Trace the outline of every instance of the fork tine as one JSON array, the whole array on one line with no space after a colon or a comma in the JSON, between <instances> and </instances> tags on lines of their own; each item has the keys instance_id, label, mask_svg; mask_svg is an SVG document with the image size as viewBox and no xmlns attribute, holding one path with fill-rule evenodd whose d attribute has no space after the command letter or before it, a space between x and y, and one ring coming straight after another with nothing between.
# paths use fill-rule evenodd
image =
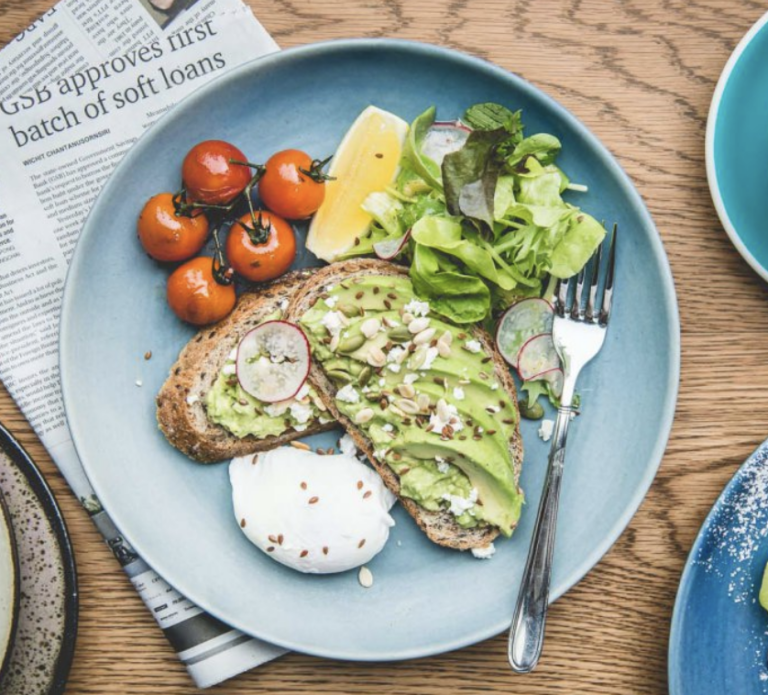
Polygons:
<instances>
[{"instance_id":1,"label":"fork tine","mask_svg":"<svg viewBox=\"0 0 768 695\"><path fill-rule=\"evenodd\" d=\"M593 256L592 263L592 274L585 317L586 321L590 323L594 323L596 319L595 308L595 302L599 281L601 265L601 257L602 245L600 245Z\"/></svg>"},{"instance_id":2,"label":"fork tine","mask_svg":"<svg viewBox=\"0 0 768 695\"><path fill-rule=\"evenodd\" d=\"M582 307L583 290L585 282L586 266L578 273L574 300L571 310L571 318L575 320L583 320L584 316L584 311Z\"/></svg>"},{"instance_id":3,"label":"fork tine","mask_svg":"<svg viewBox=\"0 0 768 695\"><path fill-rule=\"evenodd\" d=\"M569 279L559 279L557 283L555 296L556 298L555 307L557 314L561 317L563 317L565 313L569 287Z\"/></svg>"},{"instance_id":4,"label":"fork tine","mask_svg":"<svg viewBox=\"0 0 768 695\"><path fill-rule=\"evenodd\" d=\"M609 253L607 272L603 293L599 318L600 325L606 325L609 319L611 307L611 303L614 283L615 258L617 239L617 224L614 224Z\"/></svg>"}]
</instances>

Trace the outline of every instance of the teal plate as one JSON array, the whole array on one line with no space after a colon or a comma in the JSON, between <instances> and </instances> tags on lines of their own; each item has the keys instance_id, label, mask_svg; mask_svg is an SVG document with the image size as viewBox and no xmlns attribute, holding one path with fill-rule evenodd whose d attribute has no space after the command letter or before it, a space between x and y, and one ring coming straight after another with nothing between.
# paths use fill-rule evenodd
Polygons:
<instances>
[{"instance_id":1,"label":"teal plate","mask_svg":"<svg viewBox=\"0 0 768 695\"><path fill-rule=\"evenodd\" d=\"M251 546L234 521L226 465L198 466L170 447L156 427L154 399L179 351L194 331L174 319L165 302L166 270L147 259L136 240L134 223L145 200L156 192L177 187L182 156L199 140L219 138L235 142L255 162L282 148L296 146L317 156L331 154L359 111L372 103L410 120L434 103L441 118L457 118L470 103L493 100L523 110L528 132L554 132L564 143L562 164L573 180L589 185L590 193L570 198L600 219L618 222L621 231L614 316L603 351L581 376L584 412L572 428L554 569L552 599L559 597L595 565L627 525L655 476L671 428L679 374L679 323L671 274L657 231L637 192L611 155L571 114L530 84L486 62L438 47L392 40L353 40L306 46L263 58L229 73L186 99L147 133L125 157L101 193L82 233L67 280L61 326L61 369L66 408L75 444L97 494L122 532L155 570L198 605L241 630L282 646L322 656L359 660L392 660L423 656L458 648L501 632L509 626L546 466L547 446L536 438L537 423L524 422L523 437L528 450L521 480L529 502L514 538L497 542L497 555L488 562L431 544L402 509L395 510L397 525L386 548L370 565L376 583L367 591L358 584L355 572L323 577L301 575L275 563ZM298 266L312 265L313 259L303 246L304 227L299 226ZM312 438L314 445L335 446L339 432Z\"/></svg>"},{"instance_id":2,"label":"teal plate","mask_svg":"<svg viewBox=\"0 0 768 695\"><path fill-rule=\"evenodd\" d=\"M764 280L768 281L768 141L768 30L768 14L765 14L742 39L727 62L714 93L707 124L706 143L706 165L710 191L719 217L734 246L749 264Z\"/></svg>"},{"instance_id":3,"label":"teal plate","mask_svg":"<svg viewBox=\"0 0 768 695\"><path fill-rule=\"evenodd\" d=\"M765 695L768 691L768 613L758 604L758 595L768 556L768 506L765 501L768 491L768 441L765 441L747 460L727 485L704 522L688 558L677 594L671 628L668 665L670 695Z\"/></svg>"}]
</instances>

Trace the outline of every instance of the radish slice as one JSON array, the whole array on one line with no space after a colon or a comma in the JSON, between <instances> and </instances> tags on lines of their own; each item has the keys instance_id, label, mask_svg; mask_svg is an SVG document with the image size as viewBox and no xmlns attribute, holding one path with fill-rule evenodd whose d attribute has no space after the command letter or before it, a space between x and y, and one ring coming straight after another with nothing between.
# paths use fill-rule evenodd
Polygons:
<instances>
[{"instance_id":1,"label":"radish slice","mask_svg":"<svg viewBox=\"0 0 768 695\"><path fill-rule=\"evenodd\" d=\"M501 318L498 325L496 336L496 344L503 357L512 366L518 369L520 353L523 346L529 339L537 335L551 333L554 315L552 307L546 300L539 298L524 299L510 307Z\"/></svg>"},{"instance_id":2,"label":"radish slice","mask_svg":"<svg viewBox=\"0 0 768 695\"><path fill-rule=\"evenodd\" d=\"M526 381L542 378L545 373L560 367L560 361L555 349L551 333L545 333L533 337L524 344L519 354L518 370L521 378Z\"/></svg>"},{"instance_id":3,"label":"radish slice","mask_svg":"<svg viewBox=\"0 0 768 695\"><path fill-rule=\"evenodd\" d=\"M564 374L562 368L556 368L544 373L544 374L539 375L538 379L548 382L552 394L555 398L560 399L562 394L564 379Z\"/></svg>"},{"instance_id":4,"label":"radish slice","mask_svg":"<svg viewBox=\"0 0 768 695\"><path fill-rule=\"evenodd\" d=\"M393 260L403 249L411 235L410 228L403 236L384 240L373 244L374 251L379 258L385 260Z\"/></svg>"},{"instance_id":5,"label":"radish slice","mask_svg":"<svg viewBox=\"0 0 768 695\"><path fill-rule=\"evenodd\" d=\"M457 121L436 121L432 125L425 136L421 146L422 153L441 167L444 156L462 148L466 141L471 130L465 125Z\"/></svg>"},{"instance_id":6,"label":"radish slice","mask_svg":"<svg viewBox=\"0 0 768 695\"><path fill-rule=\"evenodd\" d=\"M267 321L247 333L238 345L236 361L237 378L243 389L255 398L263 402L272 403L286 400L294 397L307 379L310 363L310 347L304 332L296 325L283 321Z\"/></svg>"}]
</instances>

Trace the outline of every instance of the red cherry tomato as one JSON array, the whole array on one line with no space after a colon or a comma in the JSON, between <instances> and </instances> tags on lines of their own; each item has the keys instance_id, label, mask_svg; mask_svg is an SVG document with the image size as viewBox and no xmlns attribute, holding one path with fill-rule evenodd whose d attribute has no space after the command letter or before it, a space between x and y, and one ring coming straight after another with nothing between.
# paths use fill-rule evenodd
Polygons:
<instances>
[{"instance_id":1,"label":"red cherry tomato","mask_svg":"<svg viewBox=\"0 0 768 695\"><path fill-rule=\"evenodd\" d=\"M252 228L253 222L249 212L232 225L226 243L226 252L227 258L233 269L244 278L256 282L268 281L280 276L288 270L296 255L296 243L293 230L287 222L274 214L262 211L256 211L256 219L265 227L269 227L266 242L254 244L248 231L243 225Z\"/></svg>"},{"instance_id":2,"label":"red cherry tomato","mask_svg":"<svg viewBox=\"0 0 768 695\"><path fill-rule=\"evenodd\" d=\"M182 167L182 178L189 197L195 201L211 204L225 204L241 193L252 178L250 167L243 164L234 164L232 160L242 162L246 161L245 155L236 147L224 141L216 140L202 141L191 149L184 159Z\"/></svg>"},{"instance_id":3,"label":"red cherry tomato","mask_svg":"<svg viewBox=\"0 0 768 695\"><path fill-rule=\"evenodd\" d=\"M153 258L160 261L179 261L187 259L198 253L205 243L208 232L208 220L200 210L191 217L176 214L171 193L160 193L149 199L139 215L137 226L138 236L146 252Z\"/></svg>"},{"instance_id":4,"label":"red cherry tomato","mask_svg":"<svg viewBox=\"0 0 768 695\"><path fill-rule=\"evenodd\" d=\"M306 152L294 149L287 149L273 155L266 163L266 171L259 182L259 194L265 206L279 215L289 219L304 219L316 212L324 200L325 192L325 181L319 167Z\"/></svg>"},{"instance_id":5,"label":"red cherry tomato","mask_svg":"<svg viewBox=\"0 0 768 695\"><path fill-rule=\"evenodd\" d=\"M229 314L235 306L236 298L234 285L221 285L213 277L212 264L213 258L201 256L189 261L178 267L169 277L167 285L167 301L174 312L181 320L197 325L205 325L219 321Z\"/></svg>"}]
</instances>

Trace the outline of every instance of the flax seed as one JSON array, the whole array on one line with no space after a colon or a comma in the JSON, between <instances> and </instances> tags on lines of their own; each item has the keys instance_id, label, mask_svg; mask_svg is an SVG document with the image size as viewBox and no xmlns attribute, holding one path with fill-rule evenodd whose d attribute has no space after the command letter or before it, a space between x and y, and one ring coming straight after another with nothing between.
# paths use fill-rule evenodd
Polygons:
<instances>
[{"instance_id":1,"label":"flax seed","mask_svg":"<svg viewBox=\"0 0 768 695\"><path fill-rule=\"evenodd\" d=\"M277 543L278 542L277 537L273 535L269 535L268 538L269 541L273 543Z\"/></svg>"},{"instance_id":2,"label":"flax seed","mask_svg":"<svg viewBox=\"0 0 768 695\"><path fill-rule=\"evenodd\" d=\"M270 546L267 548L267 552L272 552L276 549L275 548L274 546Z\"/></svg>"},{"instance_id":3,"label":"flax seed","mask_svg":"<svg viewBox=\"0 0 768 695\"><path fill-rule=\"evenodd\" d=\"M492 358L490 356L482 359L482 363L485 364L486 364L491 361Z\"/></svg>"},{"instance_id":4,"label":"flax seed","mask_svg":"<svg viewBox=\"0 0 768 695\"><path fill-rule=\"evenodd\" d=\"M486 431L486 434L491 435L492 435L496 434L496 430L490 429Z\"/></svg>"},{"instance_id":5,"label":"flax seed","mask_svg":"<svg viewBox=\"0 0 768 695\"><path fill-rule=\"evenodd\" d=\"M242 518L240 524L241 528L245 528L246 524L246 522L245 518Z\"/></svg>"},{"instance_id":6,"label":"flax seed","mask_svg":"<svg viewBox=\"0 0 768 695\"><path fill-rule=\"evenodd\" d=\"M145 351L144 358L146 360L150 360L152 356L152 352L151 351L147 351L146 353Z\"/></svg>"},{"instance_id":7,"label":"flax seed","mask_svg":"<svg viewBox=\"0 0 768 695\"><path fill-rule=\"evenodd\" d=\"M283 534L279 534L277 538L277 541L279 545L282 545L284 540L284 538Z\"/></svg>"},{"instance_id":8,"label":"flax seed","mask_svg":"<svg viewBox=\"0 0 768 695\"><path fill-rule=\"evenodd\" d=\"M305 443L297 441L293 441L289 444L295 448L306 451L310 451L311 447Z\"/></svg>"},{"instance_id":9,"label":"flax seed","mask_svg":"<svg viewBox=\"0 0 768 695\"><path fill-rule=\"evenodd\" d=\"M364 292L362 291L360 291L355 294L355 298L358 300L362 299L363 295L364 297Z\"/></svg>"},{"instance_id":10,"label":"flax seed","mask_svg":"<svg viewBox=\"0 0 768 695\"><path fill-rule=\"evenodd\" d=\"M311 504L315 504L319 501L319 497L318 496L314 496L309 499L308 504L313 505Z\"/></svg>"},{"instance_id":11,"label":"flax seed","mask_svg":"<svg viewBox=\"0 0 768 695\"><path fill-rule=\"evenodd\" d=\"M363 499L367 499L372 495L372 491L366 491L363 496Z\"/></svg>"},{"instance_id":12,"label":"flax seed","mask_svg":"<svg viewBox=\"0 0 768 695\"><path fill-rule=\"evenodd\" d=\"M457 334L457 337L460 339L458 340L463 340L468 336L463 332L461 332Z\"/></svg>"},{"instance_id":13,"label":"flax seed","mask_svg":"<svg viewBox=\"0 0 768 695\"><path fill-rule=\"evenodd\" d=\"M359 490L363 488L363 483L360 479L357 483L357 489Z\"/></svg>"},{"instance_id":14,"label":"flax seed","mask_svg":"<svg viewBox=\"0 0 768 695\"><path fill-rule=\"evenodd\" d=\"M380 288L377 286L376 285L373 289L373 293L376 295L380 293Z\"/></svg>"},{"instance_id":15,"label":"flax seed","mask_svg":"<svg viewBox=\"0 0 768 695\"><path fill-rule=\"evenodd\" d=\"M307 488L307 483L302 481L300 484L301 489L306 490Z\"/></svg>"},{"instance_id":16,"label":"flax seed","mask_svg":"<svg viewBox=\"0 0 768 695\"><path fill-rule=\"evenodd\" d=\"M358 544L358 549L362 548L365 544L366 540L364 537Z\"/></svg>"},{"instance_id":17,"label":"flax seed","mask_svg":"<svg viewBox=\"0 0 768 695\"><path fill-rule=\"evenodd\" d=\"M397 299L397 295L391 292L387 294L387 297L392 300L396 300Z\"/></svg>"},{"instance_id":18,"label":"flax seed","mask_svg":"<svg viewBox=\"0 0 768 695\"><path fill-rule=\"evenodd\" d=\"M329 550L328 546L324 546L322 550L322 551L324 555L328 555Z\"/></svg>"},{"instance_id":19,"label":"flax seed","mask_svg":"<svg viewBox=\"0 0 768 695\"><path fill-rule=\"evenodd\" d=\"M392 305L390 301L388 299L384 299L384 304L387 310L391 310L392 309Z\"/></svg>"},{"instance_id":20,"label":"flax seed","mask_svg":"<svg viewBox=\"0 0 768 695\"><path fill-rule=\"evenodd\" d=\"M302 558L307 556L308 554L308 550L304 549L306 550L302 550L301 554L300 552L300 557Z\"/></svg>"}]
</instances>

